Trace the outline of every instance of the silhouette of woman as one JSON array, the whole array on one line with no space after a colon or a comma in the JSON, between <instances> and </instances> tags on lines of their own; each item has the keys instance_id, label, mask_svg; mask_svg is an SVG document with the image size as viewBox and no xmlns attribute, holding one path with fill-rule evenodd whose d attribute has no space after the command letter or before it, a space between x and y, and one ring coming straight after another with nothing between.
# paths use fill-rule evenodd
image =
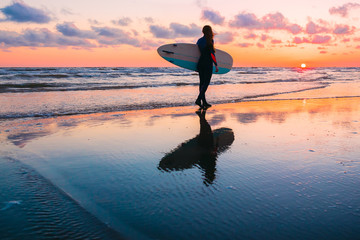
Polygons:
<instances>
[{"instance_id":1,"label":"silhouette of woman","mask_svg":"<svg viewBox=\"0 0 360 240\"><path fill-rule=\"evenodd\" d=\"M213 41L214 34L210 25L205 25L202 30L204 36L200 38L197 42L201 55L197 65L197 69L199 73L200 82L199 87L199 94L195 104L199 105L202 108L206 108L211 107L211 104L207 103L205 93L209 85L212 76L213 68L213 63L218 73L217 60L216 62L214 43L214 39Z\"/></svg>"}]
</instances>

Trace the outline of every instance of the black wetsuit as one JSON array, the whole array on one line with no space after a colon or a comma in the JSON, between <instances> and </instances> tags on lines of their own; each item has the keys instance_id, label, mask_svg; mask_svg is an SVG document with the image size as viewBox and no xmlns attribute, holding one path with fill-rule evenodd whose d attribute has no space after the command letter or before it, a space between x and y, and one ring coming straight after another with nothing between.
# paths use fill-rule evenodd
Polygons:
<instances>
[{"instance_id":1,"label":"black wetsuit","mask_svg":"<svg viewBox=\"0 0 360 240\"><path fill-rule=\"evenodd\" d=\"M217 65L214 49L210 46L207 43L205 37L201 37L197 42L197 44L201 53L201 55L199 61L197 65L197 69L199 73L200 82L199 89L199 93L198 100L202 100L204 104L206 103L205 94L206 91L210 83L211 78L212 76L213 68L213 64Z\"/></svg>"}]
</instances>

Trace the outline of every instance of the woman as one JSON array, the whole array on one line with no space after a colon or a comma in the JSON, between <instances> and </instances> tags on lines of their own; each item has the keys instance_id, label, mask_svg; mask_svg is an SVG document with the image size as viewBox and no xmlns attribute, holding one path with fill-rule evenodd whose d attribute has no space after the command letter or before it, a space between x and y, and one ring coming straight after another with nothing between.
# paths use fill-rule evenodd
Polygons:
<instances>
[{"instance_id":1,"label":"woman","mask_svg":"<svg viewBox=\"0 0 360 240\"><path fill-rule=\"evenodd\" d=\"M199 94L197 100L194 102L201 107L206 108L211 107L211 104L207 103L205 96L205 93L209 85L212 76L213 68L213 64L215 64L216 72L218 72L218 68L216 59L215 54L214 41L213 39L214 35L212 29L209 25L205 25L202 30L204 36L200 38L197 42L201 55L199 61L197 65L197 69L199 73L200 82L199 87Z\"/></svg>"}]
</instances>

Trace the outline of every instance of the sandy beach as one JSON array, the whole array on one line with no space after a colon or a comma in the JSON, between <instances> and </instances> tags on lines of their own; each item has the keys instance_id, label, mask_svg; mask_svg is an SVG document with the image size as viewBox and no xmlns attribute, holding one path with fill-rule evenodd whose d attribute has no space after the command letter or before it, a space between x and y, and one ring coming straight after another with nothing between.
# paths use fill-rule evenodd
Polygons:
<instances>
[{"instance_id":1,"label":"sandy beach","mask_svg":"<svg viewBox=\"0 0 360 240\"><path fill-rule=\"evenodd\" d=\"M110 227L123 237L133 239L197 239L201 238L228 239L353 239L359 236L360 210L360 192L358 186L360 179L360 99L355 97L339 98L257 101L215 105L204 113L197 113L194 106L67 116L52 118L34 118L5 120L0 123L1 161L3 171L23 165L41 175L55 190L67 197L62 201L77 205L79 210L92 214L105 228ZM8 208L1 206L3 219L10 211L24 211L29 228L35 210L28 206L28 200L2 194L0 202L21 201ZM96 231L89 237L118 238L110 234ZM21 236L25 233L10 231L12 226L1 226L15 236ZM83 219L79 218L73 221L74 226ZM90 227L94 225L93 221L88 223ZM9 187L16 182L9 182Z\"/></svg>"}]
</instances>

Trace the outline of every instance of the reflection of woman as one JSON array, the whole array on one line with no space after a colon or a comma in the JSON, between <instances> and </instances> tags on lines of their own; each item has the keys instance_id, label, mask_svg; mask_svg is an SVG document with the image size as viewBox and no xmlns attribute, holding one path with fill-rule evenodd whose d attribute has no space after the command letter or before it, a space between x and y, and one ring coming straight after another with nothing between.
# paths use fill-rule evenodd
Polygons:
<instances>
[{"instance_id":1,"label":"reflection of woman","mask_svg":"<svg viewBox=\"0 0 360 240\"><path fill-rule=\"evenodd\" d=\"M177 147L165 155L161 160L158 167L159 170L170 172L171 171L180 171L196 167L200 168L202 170L204 178L204 184L208 186L213 183L216 177L215 173L216 171L216 162L218 155L225 151L230 147L234 140L234 132L229 128L220 128L213 131L210 126L205 117L206 109L203 109L196 112L200 120L200 133L195 137L182 143Z\"/></svg>"},{"instance_id":2,"label":"reflection of woman","mask_svg":"<svg viewBox=\"0 0 360 240\"><path fill-rule=\"evenodd\" d=\"M201 107L207 108L212 106L206 102L205 93L209 85L212 76L213 68L213 64L215 64L216 72L218 72L217 61L216 62L214 43L213 39L214 35L212 29L209 25L204 26L202 31L204 36L200 38L197 42L201 55L199 61L197 65L197 69L199 73L200 82L199 87L199 94L197 100L194 102Z\"/></svg>"},{"instance_id":3,"label":"reflection of woman","mask_svg":"<svg viewBox=\"0 0 360 240\"><path fill-rule=\"evenodd\" d=\"M201 111L203 112L198 111L197 113L200 119L200 132L197 138L199 147L202 151L198 158L200 159L198 163L201 168L204 172L204 185L212 184L215 178L216 165L217 153L218 155L217 148L218 146L214 142L213 132L210 126L205 117L206 110Z\"/></svg>"}]
</instances>

